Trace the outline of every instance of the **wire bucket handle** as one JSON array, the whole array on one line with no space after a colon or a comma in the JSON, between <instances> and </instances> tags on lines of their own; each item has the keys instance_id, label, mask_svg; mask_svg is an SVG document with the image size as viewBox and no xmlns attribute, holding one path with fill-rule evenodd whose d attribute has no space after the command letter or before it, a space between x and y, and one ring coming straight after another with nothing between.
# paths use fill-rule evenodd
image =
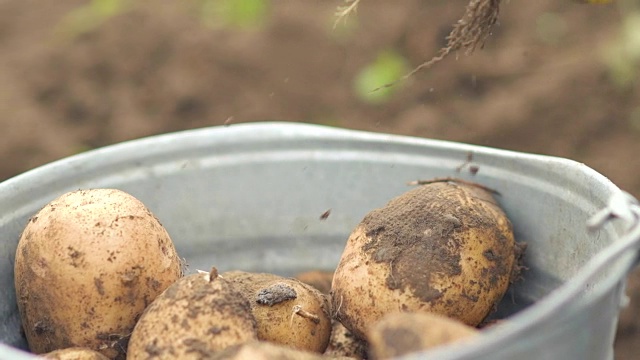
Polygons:
<instances>
[{"instance_id":1,"label":"wire bucket handle","mask_svg":"<svg viewBox=\"0 0 640 360\"><path fill-rule=\"evenodd\" d=\"M591 217L587 222L587 226L589 230L594 231L598 230L611 220L618 219L624 222L626 227L626 232L619 240L591 259L583 269L588 269L596 273L600 270L607 264L628 252L633 251L637 253L640 248L640 202L630 194L624 191L619 191L611 196L606 207L601 210ZM634 266L638 265L638 254Z\"/></svg>"}]
</instances>

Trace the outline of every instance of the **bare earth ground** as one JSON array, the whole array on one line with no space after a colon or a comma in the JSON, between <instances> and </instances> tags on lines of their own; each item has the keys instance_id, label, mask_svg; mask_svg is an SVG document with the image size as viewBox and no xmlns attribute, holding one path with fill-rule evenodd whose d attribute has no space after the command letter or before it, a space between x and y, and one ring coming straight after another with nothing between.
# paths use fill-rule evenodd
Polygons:
<instances>
[{"instance_id":1,"label":"bare earth ground","mask_svg":"<svg viewBox=\"0 0 640 360\"><path fill-rule=\"evenodd\" d=\"M383 49L395 48L414 66L436 53L452 23L462 14L466 0L395 1L364 0L352 22L358 23L349 34L332 31L332 14L340 1L274 0L268 23L259 31L204 27L186 8L164 2L143 5L109 20L92 32L66 42L53 39L53 29L68 12L85 2L71 1L0 0L0 151L0 179L5 179L28 169L87 149L154 134L233 122L276 120L310 122L357 129L451 140L564 157L584 162L635 195L640 197L640 127L637 122L640 88L637 83L626 89L613 85L600 58L600 49L615 36L622 20L615 6L586 6L564 1L549 0L505 2L499 24L484 48L471 56L454 56L413 78L387 103L372 106L359 100L351 89L354 75ZM640 272L634 273L630 284L631 306L622 315L616 349L618 359L632 359L640 349ZM541 41L537 30L542 14L553 12L565 20L565 31L551 43Z\"/></svg>"}]
</instances>

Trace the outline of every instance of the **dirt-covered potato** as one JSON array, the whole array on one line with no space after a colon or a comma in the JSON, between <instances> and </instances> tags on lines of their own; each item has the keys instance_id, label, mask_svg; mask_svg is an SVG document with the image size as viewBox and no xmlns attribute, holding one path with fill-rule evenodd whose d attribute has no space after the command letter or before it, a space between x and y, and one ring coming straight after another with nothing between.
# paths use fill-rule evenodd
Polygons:
<instances>
[{"instance_id":1,"label":"dirt-covered potato","mask_svg":"<svg viewBox=\"0 0 640 360\"><path fill-rule=\"evenodd\" d=\"M463 182L447 181L432 183L415 188L393 199L385 206L370 212L350 235L333 279L331 295L333 308L339 320L357 336L363 337L367 329L388 313L399 311L435 312L461 321L475 327L493 310L506 291L517 266L516 256L521 251L514 241L511 223L487 188Z\"/></svg>"},{"instance_id":2,"label":"dirt-covered potato","mask_svg":"<svg viewBox=\"0 0 640 360\"><path fill-rule=\"evenodd\" d=\"M390 359L414 352L427 350L438 346L473 338L478 335L480 331L461 322L434 313L409 313L402 312L388 314L366 331L371 359Z\"/></svg>"},{"instance_id":3,"label":"dirt-covered potato","mask_svg":"<svg viewBox=\"0 0 640 360\"><path fill-rule=\"evenodd\" d=\"M281 344L263 341L255 341L231 347L215 355L211 360L299 360L322 360L327 358L321 356L316 353L295 349Z\"/></svg>"},{"instance_id":4,"label":"dirt-covered potato","mask_svg":"<svg viewBox=\"0 0 640 360\"><path fill-rule=\"evenodd\" d=\"M331 320L328 299L316 289L293 278L286 278L271 274L236 271L222 273L224 278L238 285L244 297L250 302L253 315L257 322L259 339L289 346L296 349L322 353L326 348L329 340L331 329Z\"/></svg>"},{"instance_id":5,"label":"dirt-covered potato","mask_svg":"<svg viewBox=\"0 0 640 360\"><path fill-rule=\"evenodd\" d=\"M310 285L318 290L324 294L329 294L333 277L333 271L312 270L310 271L302 272L295 275L294 274L294 278L306 284Z\"/></svg>"},{"instance_id":6,"label":"dirt-covered potato","mask_svg":"<svg viewBox=\"0 0 640 360\"><path fill-rule=\"evenodd\" d=\"M101 352L109 358L123 357L123 350L136 321L147 305L182 274L182 265L168 234L160 223L142 203L127 193L113 189L91 189L67 193L49 203L29 220L19 240L15 261L15 284L19 309L25 334L31 351L38 354L74 346L90 348Z\"/></svg>"},{"instance_id":7,"label":"dirt-covered potato","mask_svg":"<svg viewBox=\"0 0 640 360\"><path fill-rule=\"evenodd\" d=\"M62 349L47 353L42 355L43 358L51 360L108 360L108 358L101 353L87 348L75 347L70 348Z\"/></svg>"},{"instance_id":8,"label":"dirt-covered potato","mask_svg":"<svg viewBox=\"0 0 640 360\"><path fill-rule=\"evenodd\" d=\"M354 359L365 359L367 354L367 342L355 336L343 325L338 321L334 319L332 326L332 330L328 347L325 351L324 355L335 357L344 357Z\"/></svg>"},{"instance_id":9,"label":"dirt-covered potato","mask_svg":"<svg viewBox=\"0 0 640 360\"><path fill-rule=\"evenodd\" d=\"M185 276L172 285L156 299L145 311L136 325L129 342L127 359L200 359L207 358L219 351L231 346L257 340L256 321L252 315L249 303L240 293L235 285L219 276L214 267L210 273L201 273Z\"/></svg>"}]
</instances>

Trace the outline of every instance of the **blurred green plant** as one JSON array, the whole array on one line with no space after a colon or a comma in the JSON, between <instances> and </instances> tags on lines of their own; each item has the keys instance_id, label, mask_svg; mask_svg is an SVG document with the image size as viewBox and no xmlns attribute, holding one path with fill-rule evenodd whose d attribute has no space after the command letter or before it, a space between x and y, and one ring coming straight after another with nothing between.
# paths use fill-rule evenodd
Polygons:
<instances>
[{"instance_id":1,"label":"blurred green plant","mask_svg":"<svg viewBox=\"0 0 640 360\"><path fill-rule=\"evenodd\" d=\"M268 18L270 6L269 0L197 0L198 14L204 25L214 27L219 26L232 27L246 29L260 28Z\"/></svg>"},{"instance_id":2,"label":"blurred green plant","mask_svg":"<svg viewBox=\"0 0 640 360\"><path fill-rule=\"evenodd\" d=\"M335 117L327 116L329 117L321 117L313 120L312 123L314 123L326 126L335 127L343 127L344 125L342 119Z\"/></svg>"},{"instance_id":3,"label":"blurred green plant","mask_svg":"<svg viewBox=\"0 0 640 360\"><path fill-rule=\"evenodd\" d=\"M363 101L374 104L385 103L402 84L398 84L389 87L385 87L386 84L392 83L401 77L409 71L407 60L400 54L393 50L385 50L380 52L375 60L360 70L355 79L353 84L357 97Z\"/></svg>"},{"instance_id":4,"label":"blurred green plant","mask_svg":"<svg viewBox=\"0 0 640 360\"><path fill-rule=\"evenodd\" d=\"M602 51L602 57L605 64L607 65L611 79L617 86L623 89L629 88L637 82L640 75L640 7L634 0L625 2L620 0L620 7L623 17L617 37L606 45Z\"/></svg>"},{"instance_id":5,"label":"blurred green plant","mask_svg":"<svg viewBox=\"0 0 640 360\"><path fill-rule=\"evenodd\" d=\"M258 28L268 20L270 0L190 0L191 5L195 8L196 15L205 26L221 26L247 29L252 28ZM113 17L131 10L137 4L142 2L138 0L90 0L66 14L54 29L54 33L59 39L68 40L97 29Z\"/></svg>"},{"instance_id":6,"label":"blurred green plant","mask_svg":"<svg viewBox=\"0 0 640 360\"><path fill-rule=\"evenodd\" d=\"M64 39L71 39L83 34L94 30L101 26L107 20L130 9L135 1L133 0L91 0L85 4L76 8L64 16L55 29L53 33Z\"/></svg>"},{"instance_id":7,"label":"blurred green plant","mask_svg":"<svg viewBox=\"0 0 640 360\"><path fill-rule=\"evenodd\" d=\"M86 144L79 143L72 146L70 155L75 155L89 151L93 150L95 148Z\"/></svg>"}]
</instances>

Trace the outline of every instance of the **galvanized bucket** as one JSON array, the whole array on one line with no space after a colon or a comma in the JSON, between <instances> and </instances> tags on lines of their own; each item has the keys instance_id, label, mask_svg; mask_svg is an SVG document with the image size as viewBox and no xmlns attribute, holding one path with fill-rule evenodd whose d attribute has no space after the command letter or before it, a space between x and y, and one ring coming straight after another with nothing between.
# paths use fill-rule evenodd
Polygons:
<instances>
[{"instance_id":1,"label":"galvanized bucket","mask_svg":"<svg viewBox=\"0 0 640 360\"><path fill-rule=\"evenodd\" d=\"M477 340L462 347L451 346L405 357L437 359L612 359L614 338L619 309L624 302L625 277L634 266L640 235L638 203L603 176L584 165L565 159L519 153L456 143L289 123L255 123L186 131L127 142L70 157L22 174L0 184L0 287L5 290L0 295L0 359L28 359L34 356L22 351L27 345L21 334L13 281L13 264L18 238L29 217L51 200L65 192L81 188L109 187L122 189L141 199L160 219L170 233L181 256L186 257L192 271L217 266L220 270L237 269L272 272L286 275L309 269L333 269L337 264L349 233L368 211L384 205L391 198L407 190L407 181L451 176L469 179L500 191L498 200L512 221L518 240L528 242L525 279L504 298L497 316L510 316L505 324L488 329ZM319 216L331 208L331 215L323 221Z\"/></svg>"}]
</instances>

